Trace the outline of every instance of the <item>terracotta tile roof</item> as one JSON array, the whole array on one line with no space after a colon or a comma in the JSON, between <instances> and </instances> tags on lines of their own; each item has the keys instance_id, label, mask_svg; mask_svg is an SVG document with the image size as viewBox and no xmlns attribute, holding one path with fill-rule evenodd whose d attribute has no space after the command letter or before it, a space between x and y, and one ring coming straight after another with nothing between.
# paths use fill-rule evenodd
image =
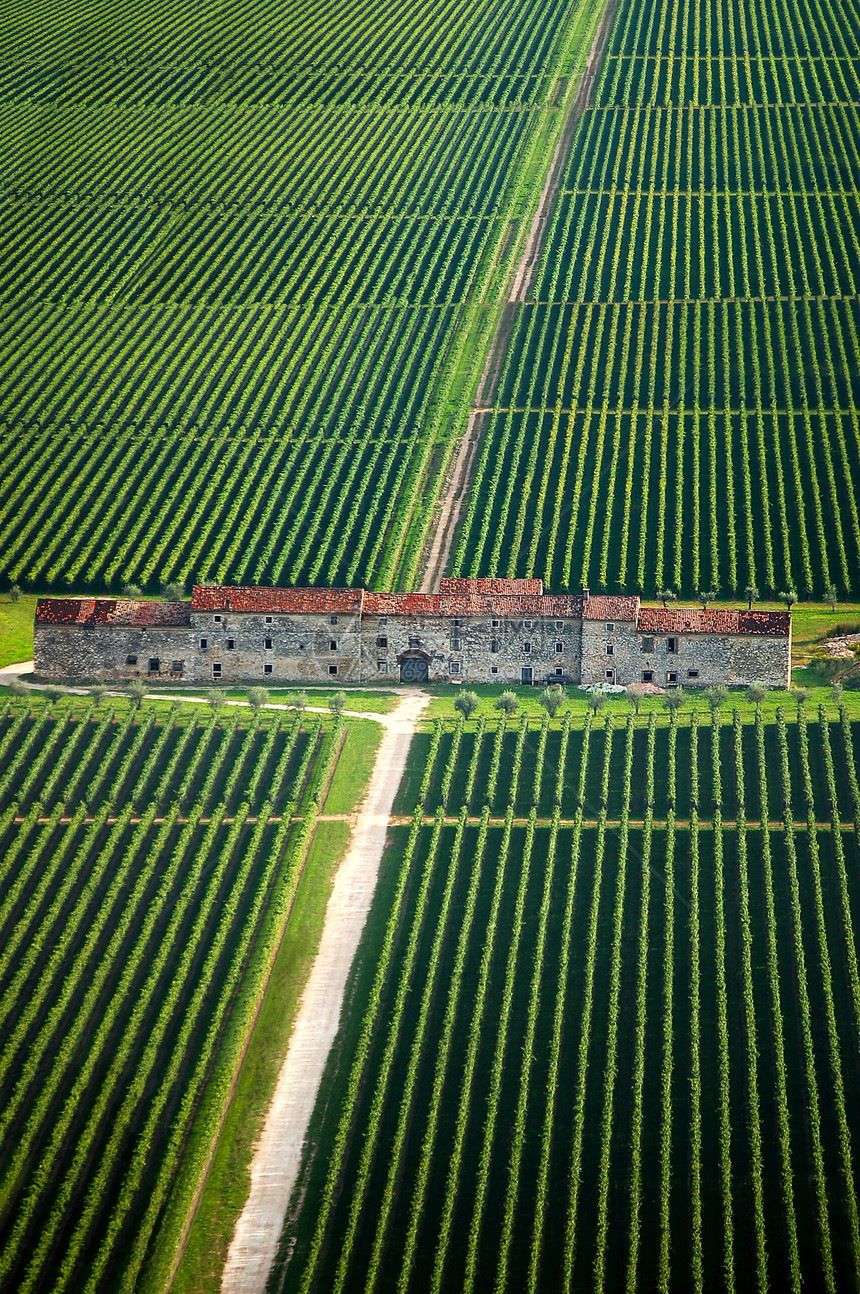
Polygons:
<instances>
[{"instance_id":1,"label":"terracotta tile roof","mask_svg":"<svg viewBox=\"0 0 860 1294\"><path fill-rule=\"evenodd\" d=\"M364 614L375 616L411 616L476 617L581 618L583 599L577 595L487 595L469 592L457 594L388 593L366 592L364 603Z\"/></svg>"},{"instance_id":2,"label":"terracotta tile roof","mask_svg":"<svg viewBox=\"0 0 860 1294\"><path fill-rule=\"evenodd\" d=\"M475 594L512 596L525 595L541 596L543 592L543 580L538 578L518 579L490 578L449 578L440 580L440 593L452 595Z\"/></svg>"},{"instance_id":3,"label":"terracotta tile roof","mask_svg":"<svg viewBox=\"0 0 860 1294\"><path fill-rule=\"evenodd\" d=\"M186 626L190 624L190 604L182 601L159 602L104 598L38 598L36 616L36 624L71 625L123 625L136 627L159 626Z\"/></svg>"},{"instance_id":4,"label":"terracotta tile roof","mask_svg":"<svg viewBox=\"0 0 860 1294\"><path fill-rule=\"evenodd\" d=\"M622 621L635 621L639 609L640 601L638 597L629 597L598 595L593 595L584 600L583 619L587 620Z\"/></svg>"},{"instance_id":5,"label":"terracotta tile roof","mask_svg":"<svg viewBox=\"0 0 860 1294\"><path fill-rule=\"evenodd\" d=\"M267 588L247 586L194 586L191 605L194 610L276 614L361 613L364 589L288 588Z\"/></svg>"},{"instance_id":6,"label":"terracotta tile roof","mask_svg":"<svg viewBox=\"0 0 860 1294\"><path fill-rule=\"evenodd\" d=\"M742 634L760 636L788 637L790 629L790 615L787 610L759 611L737 610L721 608L671 608L643 608L639 614L637 626L639 632L653 634L697 633Z\"/></svg>"}]
</instances>

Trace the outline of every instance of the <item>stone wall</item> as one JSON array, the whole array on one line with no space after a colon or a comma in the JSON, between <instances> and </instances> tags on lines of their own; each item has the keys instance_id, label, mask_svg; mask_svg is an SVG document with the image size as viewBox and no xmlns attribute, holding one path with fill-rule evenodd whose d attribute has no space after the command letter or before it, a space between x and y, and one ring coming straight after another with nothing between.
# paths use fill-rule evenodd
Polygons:
<instances>
[{"instance_id":1,"label":"stone wall","mask_svg":"<svg viewBox=\"0 0 860 1294\"><path fill-rule=\"evenodd\" d=\"M582 621L570 618L558 620L479 617L399 616L364 616L362 623L362 652L364 681L400 682L400 659L409 651L427 656L429 681L511 685L523 682L523 669L531 669L533 682L543 684L551 678L570 683L579 683Z\"/></svg>"},{"instance_id":2,"label":"stone wall","mask_svg":"<svg viewBox=\"0 0 860 1294\"><path fill-rule=\"evenodd\" d=\"M583 683L596 683L606 680L625 685L635 681L649 681L660 687L679 685L691 688L717 685L744 686L759 680L772 689L787 688L790 681L790 639L774 637L732 634L708 634L644 635L631 623L615 624L613 633L607 633L604 622L585 621L583 637ZM615 670L615 679L607 679L607 670ZM613 648L611 657L605 652L608 644Z\"/></svg>"},{"instance_id":3,"label":"stone wall","mask_svg":"<svg viewBox=\"0 0 860 1294\"><path fill-rule=\"evenodd\" d=\"M46 679L79 679L87 681L128 681L157 674L173 681L193 676L193 636L187 627L137 627L118 625L37 625L34 630L34 671L37 676ZM152 662L157 662L156 671L149 671Z\"/></svg>"},{"instance_id":4,"label":"stone wall","mask_svg":"<svg viewBox=\"0 0 860 1294\"><path fill-rule=\"evenodd\" d=\"M360 618L356 615L287 615L243 614L231 612L214 613L194 611L192 615L193 646L190 655L193 672L188 676L196 681L253 682L263 684L281 681L316 683L359 682L361 666Z\"/></svg>"}]
</instances>

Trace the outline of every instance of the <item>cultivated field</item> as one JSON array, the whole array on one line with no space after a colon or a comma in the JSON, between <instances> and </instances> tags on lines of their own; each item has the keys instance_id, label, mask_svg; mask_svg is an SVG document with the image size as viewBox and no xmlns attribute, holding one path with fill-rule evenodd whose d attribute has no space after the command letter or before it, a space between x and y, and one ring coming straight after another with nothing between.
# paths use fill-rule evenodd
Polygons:
<instances>
[{"instance_id":1,"label":"cultivated field","mask_svg":"<svg viewBox=\"0 0 860 1294\"><path fill-rule=\"evenodd\" d=\"M260 725L243 711L203 718L174 707L160 712L7 701L0 713L0 847L4 860L0 908L0 1288L9 1292L161 1289L221 1121L231 1082L292 903L316 813L316 798L327 782L340 746L338 730L269 716ZM160 1281L148 1284L147 1263Z\"/></svg>"},{"instance_id":2,"label":"cultivated field","mask_svg":"<svg viewBox=\"0 0 860 1294\"><path fill-rule=\"evenodd\" d=\"M601 7L596 0L530 0L526 5L432 1L415 9L292 9L257 0L229 15L215 3L110 11L34 9L0 22L5 47L0 128L2 162L0 416L3 467L0 577L41 588L145 586L174 578L273 584L390 581L436 492L445 395L454 370L478 363L476 312L493 275L504 274L563 116L562 104Z\"/></svg>"},{"instance_id":3,"label":"cultivated field","mask_svg":"<svg viewBox=\"0 0 860 1294\"><path fill-rule=\"evenodd\" d=\"M314 1140L319 1148L307 1171L303 1207L285 1229L281 1265L287 1291L486 1291L645 1289L847 1289L860 1278L860 1246L855 1185L860 1118L860 984L853 924L857 920L860 807L855 760L858 727L825 712L796 718L768 723L748 710L711 723L698 715L535 725L438 725L413 748L416 767L425 769L411 826L397 827L376 917L381 929L357 967L353 1001Z\"/></svg>"},{"instance_id":4,"label":"cultivated field","mask_svg":"<svg viewBox=\"0 0 860 1294\"><path fill-rule=\"evenodd\" d=\"M765 5L621 2L598 93L577 135L531 302L520 309L476 469L470 512L455 562L458 574L543 575L551 586L653 591L667 585L686 591L796 588L802 596L860 585L860 526L855 483L860 475L860 313L857 290L860 268L860 64L857 59L860 20L853 6L769 0Z\"/></svg>"}]
</instances>

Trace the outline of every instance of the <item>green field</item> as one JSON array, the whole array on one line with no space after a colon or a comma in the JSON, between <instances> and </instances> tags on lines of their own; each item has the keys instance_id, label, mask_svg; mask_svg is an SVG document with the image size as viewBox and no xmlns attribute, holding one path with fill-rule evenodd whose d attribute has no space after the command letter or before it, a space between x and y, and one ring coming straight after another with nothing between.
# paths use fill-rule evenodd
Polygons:
<instances>
[{"instance_id":1,"label":"green field","mask_svg":"<svg viewBox=\"0 0 860 1294\"><path fill-rule=\"evenodd\" d=\"M3 462L0 580L41 588L117 589L130 580L151 591L166 580L337 584L390 582L402 563L411 568L451 442L448 384L483 361L485 294L512 257L530 213L600 6L596 0L529 0L526 4L429 0L408 10L284 8L262 0L229 12L221 5L158 2L153 9L36 8L0 19L4 48L0 140L3 182L0 242L8 272L0 275L0 440Z\"/></svg>"},{"instance_id":2,"label":"green field","mask_svg":"<svg viewBox=\"0 0 860 1294\"><path fill-rule=\"evenodd\" d=\"M278 949L294 947L288 923L317 814L341 747L341 727L270 714L250 723L247 710L203 718L182 707L155 709L10 700L0 708L0 847L4 860L0 903L0 1289L22 1291L156 1289L169 1268L222 1121L233 1078ZM318 922L298 937L306 968ZM321 874L339 855L333 845Z\"/></svg>"},{"instance_id":3,"label":"green field","mask_svg":"<svg viewBox=\"0 0 860 1294\"><path fill-rule=\"evenodd\" d=\"M855 483L860 475L860 316L857 287L860 270L860 60L860 20L853 6L770 0L765 5L621 1L599 88L577 134L531 299L520 309L480 456L456 562L457 574L542 575L551 587L642 591L717 588L729 595L753 582L763 591L796 588L802 597L860 587L860 527Z\"/></svg>"},{"instance_id":4,"label":"green field","mask_svg":"<svg viewBox=\"0 0 860 1294\"><path fill-rule=\"evenodd\" d=\"M860 807L855 760L858 725L822 715L785 721L634 720L479 726L478 735L440 721L416 751L412 825L393 833L403 864L389 867L377 897L378 936L367 943L354 975L354 1009L344 1021L302 1182L302 1208L288 1218L278 1280L285 1291L517 1291L850 1289L860 1280L860 1247L855 1184L860 1134L860 983L853 923L857 919Z\"/></svg>"}]
</instances>

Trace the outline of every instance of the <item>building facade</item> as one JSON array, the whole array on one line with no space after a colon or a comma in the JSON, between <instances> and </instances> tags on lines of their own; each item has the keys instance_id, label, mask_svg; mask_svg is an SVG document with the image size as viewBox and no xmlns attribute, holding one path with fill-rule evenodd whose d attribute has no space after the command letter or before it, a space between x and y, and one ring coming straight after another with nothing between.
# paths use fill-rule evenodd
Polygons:
<instances>
[{"instance_id":1,"label":"building facade","mask_svg":"<svg viewBox=\"0 0 860 1294\"><path fill-rule=\"evenodd\" d=\"M791 621L789 612L642 608L637 597L545 594L541 580L443 579L438 593L381 593L358 589L275 589L227 586L195 586L191 602L144 602L108 598L38 599L34 635L35 673L42 679L124 682L139 678L198 683L334 683L451 682L513 684L628 684L636 680L661 686L745 685L755 680L777 689L790 686Z\"/></svg>"}]
</instances>

